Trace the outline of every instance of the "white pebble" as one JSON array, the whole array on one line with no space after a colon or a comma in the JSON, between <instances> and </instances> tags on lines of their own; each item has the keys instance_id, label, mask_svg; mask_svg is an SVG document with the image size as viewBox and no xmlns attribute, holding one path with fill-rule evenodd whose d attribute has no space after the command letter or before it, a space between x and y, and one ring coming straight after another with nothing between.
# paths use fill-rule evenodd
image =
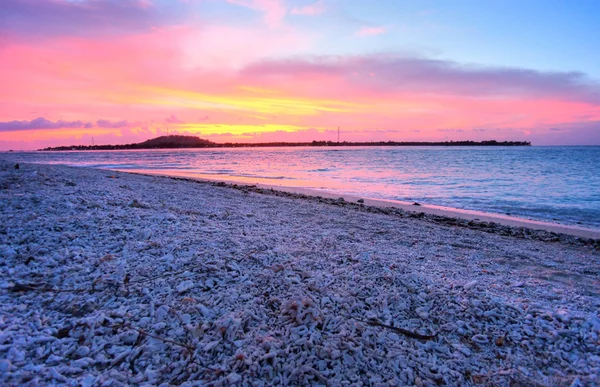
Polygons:
<instances>
[{"instance_id":1,"label":"white pebble","mask_svg":"<svg viewBox=\"0 0 600 387\"><path fill-rule=\"evenodd\" d=\"M194 286L194 282L190 280L188 280L181 282L176 288L179 293L183 293L193 288Z\"/></svg>"}]
</instances>

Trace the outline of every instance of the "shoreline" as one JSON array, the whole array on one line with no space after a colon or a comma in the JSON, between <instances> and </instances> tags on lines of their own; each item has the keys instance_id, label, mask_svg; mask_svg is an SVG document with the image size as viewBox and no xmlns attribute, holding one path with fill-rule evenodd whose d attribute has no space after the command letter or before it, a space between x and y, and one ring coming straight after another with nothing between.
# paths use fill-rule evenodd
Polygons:
<instances>
[{"instance_id":1,"label":"shoreline","mask_svg":"<svg viewBox=\"0 0 600 387\"><path fill-rule=\"evenodd\" d=\"M109 169L114 171L152 176L174 177L213 183L224 183L228 185L240 185L248 188L253 187L266 190L273 190L285 193L312 197L316 198L337 199L341 198L350 203L358 203L358 200L363 200L363 205L379 208L391 208L414 214L422 213L435 216L449 218L457 218L468 222L485 223L493 223L503 226L514 228L522 228L595 240L600 240L600 229L596 229L521 218L514 216L453 208L428 204L421 204L417 206L408 202L394 200L363 197L299 187L290 187L278 185L259 183L254 183L241 180L229 179L215 179L191 176L183 172L171 171L167 172L131 169L126 170L116 169Z\"/></svg>"}]
</instances>

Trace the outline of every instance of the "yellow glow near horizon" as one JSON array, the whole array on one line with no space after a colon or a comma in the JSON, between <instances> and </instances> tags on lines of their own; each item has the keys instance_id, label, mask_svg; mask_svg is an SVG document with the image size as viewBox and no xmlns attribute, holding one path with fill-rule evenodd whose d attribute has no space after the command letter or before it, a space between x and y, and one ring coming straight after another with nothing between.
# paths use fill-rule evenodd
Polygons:
<instances>
[{"instance_id":1,"label":"yellow glow near horizon","mask_svg":"<svg viewBox=\"0 0 600 387\"><path fill-rule=\"evenodd\" d=\"M233 135L239 135L259 133L288 132L296 132L305 130L309 128L304 126L284 125L271 124L261 125L251 125L241 124L237 125L219 124L197 124L192 123L188 124L182 124L177 127L179 130L206 136L230 134ZM313 128L320 131L325 131L321 128Z\"/></svg>"},{"instance_id":2,"label":"yellow glow near horizon","mask_svg":"<svg viewBox=\"0 0 600 387\"><path fill-rule=\"evenodd\" d=\"M258 97L230 95L232 96L212 95L183 90L160 88L143 88L147 92L151 92L155 96L145 98L137 103L204 109L208 108L230 110L250 111L254 113L290 115L316 115L322 112L333 112L337 113L354 112L364 109L363 105L344 101L286 97Z\"/></svg>"}]
</instances>

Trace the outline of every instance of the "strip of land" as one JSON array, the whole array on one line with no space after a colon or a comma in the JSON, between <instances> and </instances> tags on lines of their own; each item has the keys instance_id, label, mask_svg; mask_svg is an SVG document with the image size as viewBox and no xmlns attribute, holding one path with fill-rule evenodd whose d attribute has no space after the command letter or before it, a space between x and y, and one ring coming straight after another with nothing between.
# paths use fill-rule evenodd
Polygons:
<instances>
[{"instance_id":1,"label":"strip of land","mask_svg":"<svg viewBox=\"0 0 600 387\"><path fill-rule=\"evenodd\" d=\"M455 141L433 142L402 142L390 141L368 142L349 142L345 141L341 142L325 141L299 142L280 142L258 143L216 143L193 136L169 135L155 138L139 143L111 145L75 145L54 147L50 147L40 150L47 151L68 151L75 150L79 151L90 150L112 150L135 149L162 149L185 148L230 148L283 147L314 147L333 146L342 147L405 146L442 146L446 147L453 146L531 146L531 143L526 141L505 141L499 142L494 140L482 141Z\"/></svg>"},{"instance_id":2,"label":"strip of land","mask_svg":"<svg viewBox=\"0 0 600 387\"><path fill-rule=\"evenodd\" d=\"M0 385L78 384L82 385L188 383L207 385L259 384L370 385L598 385L600 365L600 253L596 245L576 238L532 239L514 227L516 237L497 232L440 221L435 215L404 212L332 199L310 197L296 193L270 193L271 189L98 170L55 166L0 162Z\"/></svg>"}]
</instances>

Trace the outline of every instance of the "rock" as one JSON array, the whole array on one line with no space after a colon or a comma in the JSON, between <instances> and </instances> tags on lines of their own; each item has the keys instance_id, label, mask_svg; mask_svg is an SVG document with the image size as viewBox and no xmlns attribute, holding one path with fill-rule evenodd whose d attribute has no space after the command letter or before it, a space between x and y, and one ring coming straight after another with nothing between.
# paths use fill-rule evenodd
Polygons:
<instances>
[{"instance_id":1,"label":"rock","mask_svg":"<svg viewBox=\"0 0 600 387\"><path fill-rule=\"evenodd\" d=\"M68 381L68 379L56 370L57 369L53 367L51 368L50 369L50 374L52 378L62 383L67 383Z\"/></svg>"},{"instance_id":2,"label":"rock","mask_svg":"<svg viewBox=\"0 0 600 387\"><path fill-rule=\"evenodd\" d=\"M127 345L131 345L133 344L137 341L139 334L137 331L131 331L122 333L119 337L120 341L124 344Z\"/></svg>"},{"instance_id":3,"label":"rock","mask_svg":"<svg viewBox=\"0 0 600 387\"><path fill-rule=\"evenodd\" d=\"M75 351L75 355L80 358L82 358L88 356L91 351L89 347L85 346L81 346Z\"/></svg>"},{"instance_id":4,"label":"rock","mask_svg":"<svg viewBox=\"0 0 600 387\"><path fill-rule=\"evenodd\" d=\"M465 284L463 287L466 290L468 290L474 287L478 284L478 281L476 279Z\"/></svg>"},{"instance_id":5,"label":"rock","mask_svg":"<svg viewBox=\"0 0 600 387\"><path fill-rule=\"evenodd\" d=\"M363 204L365 202L364 199L359 199L358 198L357 203Z\"/></svg>"},{"instance_id":6,"label":"rock","mask_svg":"<svg viewBox=\"0 0 600 387\"><path fill-rule=\"evenodd\" d=\"M10 361L6 359L2 359L1 361L0 359L0 373L6 373L11 371L12 365Z\"/></svg>"},{"instance_id":7,"label":"rock","mask_svg":"<svg viewBox=\"0 0 600 387\"><path fill-rule=\"evenodd\" d=\"M168 315L170 307L169 309L169 307L165 305L161 305L161 306L157 308L156 313L156 320L160 322L165 320Z\"/></svg>"},{"instance_id":8,"label":"rock","mask_svg":"<svg viewBox=\"0 0 600 387\"><path fill-rule=\"evenodd\" d=\"M235 372L231 372L226 378L227 382L231 384L235 384L241 381L242 379L241 375L240 375Z\"/></svg>"},{"instance_id":9,"label":"rock","mask_svg":"<svg viewBox=\"0 0 600 387\"><path fill-rule=\"evenodd\" d=\"M2 250L2 254L1 255L4 259L9 260L16 258L17 254L17 253L13 248L9 246L5 246Z\"/></svg>"},{"instance_id":10,"label":"rock","mask_svg":"<svg viewBox=\"0 0 600 387\"><path fill-rule=\"evenodd\" d=\"M484 344L489 343L489 339L487 335L480 334L476 334L470 339L473 341L479 344Z\"/></svg>"},{"instance_id":11,"label":"rock","mask_svg":"<svg viewBox=\"0 0 600 387\"><path fill-rule=\"evenodd\" d=\"M176 289L180 294L185 292L191 289L195 286L194 282L190 280L188 280L181 282L177 287Z\"/></svg>"},{"instance_id":12,"label":"rock","mask_svg":"<svg viewBox=\"0 0 600 387\"><path fill-rule=\"evenodd\" d=\"M86 375L81 381L81 387L91 387L94 385L95 377L92 375Z\"/></svg>"}]
</instances>

